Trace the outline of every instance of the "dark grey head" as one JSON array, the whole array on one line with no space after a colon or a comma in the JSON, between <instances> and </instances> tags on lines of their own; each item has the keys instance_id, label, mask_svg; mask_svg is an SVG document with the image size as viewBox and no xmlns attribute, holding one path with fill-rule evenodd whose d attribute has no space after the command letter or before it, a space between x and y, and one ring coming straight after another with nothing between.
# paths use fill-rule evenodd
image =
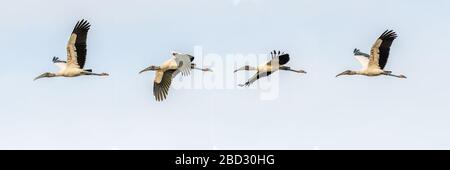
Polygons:
<instances>
[{"instance_id":1,"label":"dark grey head","mask_svg":"<svg viewBox=\"0 0 450 170\"><path fill-rule=\"evenodd\" d=\"M48 72L44 73L34 79L34 81L41 78L46 78L55 77L56 75L56 74Z\"/></svg>"}]
</instances>

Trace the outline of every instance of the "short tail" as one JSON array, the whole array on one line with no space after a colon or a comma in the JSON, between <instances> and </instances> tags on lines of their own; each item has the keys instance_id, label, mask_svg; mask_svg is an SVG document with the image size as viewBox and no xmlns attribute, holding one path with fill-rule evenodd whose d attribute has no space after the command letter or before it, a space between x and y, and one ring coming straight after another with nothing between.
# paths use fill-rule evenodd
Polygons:
<instances>
[{"instance_id":1,"label":"short tail","mask_svg":"<svg viewBox=\"0 0 450 170\"><path fill-rule=\"evenodd\" d=\"M84 69L84 71L91 72L92 72L92 69Z\"/></svg>"}]
</instances>

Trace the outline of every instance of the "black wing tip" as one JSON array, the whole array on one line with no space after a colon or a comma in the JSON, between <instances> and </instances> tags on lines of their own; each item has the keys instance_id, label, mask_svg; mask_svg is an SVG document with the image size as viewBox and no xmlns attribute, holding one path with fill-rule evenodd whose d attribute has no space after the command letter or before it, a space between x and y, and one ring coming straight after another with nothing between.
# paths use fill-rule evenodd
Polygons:
<instances>
[{"instance_id":1,"label":"black wing tip","mask_svg":"<svg viewBox=\"0 0 450 170\"><path fill-rule=\"evenodd\" d=\"M355 55L359 53L360 51L360 49L356 48L355 48L353 52L354 54Z\"/></svg>"},{"instance_id":2,"label":"black wing tip","mask_svg":"<svg viewBox=\"0 0 450 170\"><path fill-rule=\"evenodd\" d=\"M66 63L66 61L63 61L58 58L59 57L54 56L52 59L52 62L55 63Z\"/></svg>"},{"instance_id":3,"label":"black wing tip","mask_svg":"<svg viewBox=\"0 0 450 170\"><path fill-rule=\"evenodd\" d=\"M284 54L282 54L278 57L287 57L289 60L289 57L290 55L286 53Z\"/></svg>"},{"instance_id":4,"label":"black wing tip","mask_svg":"<svg viewBox=\"0 0 450 170\"><path fill-rule=\"evenodd\" d=\"M383 40L386 39L392 39L392 40L397 38L398 36L396 32L394 30L390 29L390 31L388 28L387 30L383 32L381 36L379 38Z\"/></svg>"},{"instance_id":5,"label":"black wing tip","mask_svg":"<svg viewBox=\"0 0 450 170\"><path fill-rule=\"evenodd\" d=\"M270 52L270 53L272 57L273 58L279 56L281 53L281 51L277 50L279 51L274 50ZM284 52L283 51L283 53L284 53Z\"/></svg>"},{"instance_id":6,"label":"black wing tip","mask_svg":"<svg viewBox=\"0 0 450 170\"><path fill-rule=\"evenodd\" d=\"M289 62L290 58L288 53L274 50L270 52L272 53L271 54L272 58L274 58L278 57L279 61L279 64L282 65L287 64L285 63Z\"/></svg>"},{"instance_id":7,"label":"black wing tip","mask_svg":"<svg viewBox=\"0 0 450 170\"><path fill-rule=\"evenodd\" d=\"M353 53L355 56L358 55L364 55L364 56L366 55L359 50L361 49L355 48L353 52Z\"/></svg>"},{"instance_id":8,"label":"black wing tip","mask_svg":"<svg viewBox=\"0 0 450 170\"><path fill-rule=\"evenodd\" d=\"M52 58L53 63L55 63L59 62L59 58L55 56Z\"/></svg>"},{"instance_id":9,"label":"black wing tip","mask_svg":"<svg viewBox=\"0 0 450 170\"><path fill-rule=\"evenodd\" d=\"M166 99L169 94L169 92L168 94L170 88L172 75L175 70L170 70L166 72L168 73L164 73L164 76L170 75L170 80L168 81L162 81L159 83L154 82L153 88L153 92L156 101L160 102Z\"/></svg>"},{"instance_id":10,"label":"black wing tip","mask_svg":"<svg viewBox=\"0 0 450 170\"><path fill-rule=\"evenodd\" d=\"M88 21L89 20L83 19L81 20L79 20L76 24L74 28L73 32L76 33L79 31L85 31L89 30L91 25L90 24Z\"/></svg>"},{"instance_id":11,"label":"black wing tip","mask_svg":"<svg viewBox=\"0 0 450 170\"><path fill-rule=\"evenodd\" d=\"M283 51L277 50L279 51L276 50L274 50L270 52L271 56L274 57L280 56L282 55L289 54Z\"/></svg>"},{"instance_id":12,"label":"black wing tip","mask_svg":"<svg viewBox=\"0 0 450 170\"><path fill-rule=\"evenodd\" d=\"M159 102L160 102L166 99L166 94L163 94L166 92L161 91L161 87L158 86L158 88L155 84L154 88L154 92L155 100Z\"/></svg>"}]
</instances>

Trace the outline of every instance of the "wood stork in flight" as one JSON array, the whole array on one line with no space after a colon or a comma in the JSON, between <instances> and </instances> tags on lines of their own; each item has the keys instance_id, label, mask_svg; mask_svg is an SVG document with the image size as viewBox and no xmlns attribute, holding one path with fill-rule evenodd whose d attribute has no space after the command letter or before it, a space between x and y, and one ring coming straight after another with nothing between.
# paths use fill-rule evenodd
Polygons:
<instances>
[{"instance_id":1,"label":"wood stork in flight","mask_svg":"<svg viewBox=\"0 0 450 170\"><path fill-rule=\"evenodd\" d=\"M279 50L278 52L274 50L271 54L272 59L268 62L265 64L255 67L251 67L253 66L246 65L234 71L236 73L237 71L244 70L250 71L254 70L258 72L253 76L244 84L240 84L238 85L242 87L244 86L248 86L260 78L268 76L274 72L281 70L292 71L298 73L307 73L303 70L294 70L287 66L283 66L289 61L289 54L283 52L282 54Z\"/></svg>"},{"instance_id":2,"label":"wood stork in flight","mask_svg":"<svg viewBox=\"0 0 450 170\"><path fill-rule=\"evenodd\" d=\"M371 50L371 54L362 53L359 49L354 49L354 55L357 60L361 63L362 69L358 71L347 70L335 76L337 77L343 75L355 75L376 76L383 75L396 77L399 78L407 78L403 75L395 75L390 71L385 71L384 69L386 65L389 56L390 48L393 42L397 38L397 34L392 30L386 30L376 41L373 45Z\"/></svg>"},{"instance_id":3,"label":"wood stork in flight","mask_svg":"<svg viewBox=\"0 0 450 170\"><path fill-rule=\"evenodd\" d=\"M97 74L99 73L93 73L91 69L84 69L86 58L87 51L86 46L87 34L90 28L90 25L88 21L83 19L83 20L77 22L73 30L68 42L67 47L67 61L63 61L56 57L53 57L53 63L59 68L59 72L55 73L47 72L42 74L34 79L35 80L42 78L61 77L75 77L84 75L105 76L110 75L106 73Z\"/></svg>"},{"instance_id":4,"label":"wood stork in flight","mask_svg":"<svg viewBox=\"0 0 450 170\"><path fill-rule=\"evenodd\" d=\"M162 101L167 98L169 87L170 89L171 82L173 78L180 73L184 76L186 76L190 74L191 69L195 69L203 71L213 71L208 68L200 68L196 67L196 64L192 63L195 57L190 55L175 52L171 52L173 57L166 61L160 66L149 66L138 73L142 73L148 71L155 71L156 73L154 81L153 89L153 93L155 97L156 101Z\"/></svg>"}]
</instances>

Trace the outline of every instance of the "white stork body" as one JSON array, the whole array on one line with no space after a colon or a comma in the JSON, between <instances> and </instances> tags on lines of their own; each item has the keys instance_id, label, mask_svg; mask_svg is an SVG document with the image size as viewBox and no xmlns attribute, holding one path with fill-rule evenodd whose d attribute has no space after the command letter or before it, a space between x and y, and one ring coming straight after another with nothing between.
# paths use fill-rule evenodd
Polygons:
<instances>
[{"instance_id":1,"label":"white stork body","mask_svg":"<svg viewBox=\"0 0 450 170\"><path fill-rule=\"evenodd\" d=\"M361 70L355 71L347 70L337 75L336 77L343 75L353 75L376 76L385 75L400 78L407 78L403 75L395 75L390 72L392 71L385 71L384 69L386 65L389 55L391 45L393 41L397 38L397 34L392 30L386 30L376 41L373 45L371 50L371 54L362 53L359 49L354 49L354 57L359 61L362 66Z\"/></svg>"},{"instance_id":2,"label":"white stork body","mask_svg":"<svg viewBox=\"0 0 450 170\"><path fill-rule=\"evenodd\" d=\"M66 48L67 50L67 61L63 61L56 57L53 57L53 62L59 69L59 71L55 73L49 73L51 72L44 73L37 77L35 80L46 77L48 78L53 77L75 77L83 75L109 76L107 73L100 73L102 74L92 73L92 69L84 69L86 58L87 51L86 47L87 33L90 28L90 24L85 20L80 20L75 26L70 37Z\"/></svg>"},{"instance_id":3,"label":"white stork body","mask_svg":"<svg viewBox=\"0 0 450 170\"><path fill-rule=\"evenodd\" d=\"M274 50L271 54L272 58L270 61L265 64L260 65L255 68L247 65L240 68L234 71L235 72L242 70L246 70L249 71L254 70L258 72L253 76L244 84L239 84L239 86L248 86L260 78L268 76L273 73L279 70L294 71L292 72L301 73L306 73L305 71L301 70L294 70L289 67L285 66L284 65L290 60L289 55L290 54L281 53L279 50L278 53Z\"/></svg>"},{"instance_id":4,"label":"white stork body","mask_svg":"<svg viewBox=\"0 0 450 170\"><path fill-rule=\"evenodd\" d=\"M162 80L164 76L164 72L165 73L172 70L176 70L180 67L179 66L175 60L176 59L172 58L163 63L160 67L160 69L156 70L155 77L155 78L154 82L159 84Z\"/></svg>"},{"instance_id":5,"label":"white stork body","mask_svg":"<svg viewBox=\"0 0 450 170\"><path fill-rule=\"evenodd\" d=\"M155 71L155 76L153 89L153 93L157 101L162 101L167 98L168 93L171 83L172 79L180 73L184 76L186 76L190 74L191 69L198 69L204 71L212 71L209 69L205 69L197 68L193 62L194 57L190 55L173 52L173 57L166 61L160 66L150 66L139 72L140 73L147 71Z\"/></svg>"},{"instance_id":6,"label":"white stork body","mask_svg":"<svg viewBox=\"0 0 450 170\"><path fill-rule=\"evenodd\" d=\"M69 77L74 77L79 76L84 72L86 72L82 69L78 68L67 68L63 70L60 70L57 74L58 76Z\"/></svg>"},{"instance_id":7,"label":"white stork body","mask_svg":"<svg viewBox=\"0 0 450 170\"><path fill-rule=\"evenodd\" d=\"M277 63L272 63L272 65L264 64L257 66L257 69L255 69L259 72L273 72L271 73L278 71L280 67L281 66Z\"/></svg>"}]
</instances>

